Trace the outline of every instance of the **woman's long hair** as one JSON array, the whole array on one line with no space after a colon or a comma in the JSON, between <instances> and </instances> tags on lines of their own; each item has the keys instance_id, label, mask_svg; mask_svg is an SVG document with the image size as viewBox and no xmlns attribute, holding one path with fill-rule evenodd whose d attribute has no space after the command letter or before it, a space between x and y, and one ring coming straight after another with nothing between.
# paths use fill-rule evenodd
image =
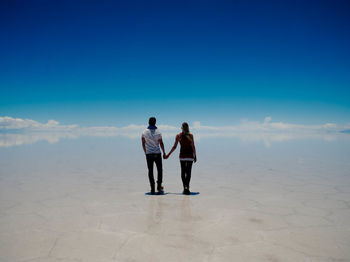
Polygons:
<instances>
[{"instance_id":1,"label":"woman's long hair","mask_svg":"<svg viewBox=\"0 0 350 262\"><path fill-rule=\"evenodd\" d=\"M183 122L185 123L182 123L182 127L183 133L187 138L191 140L191 138L190 134L191 134L189 130L189 126L187 122Z\"/></svg>"}]
</instances>

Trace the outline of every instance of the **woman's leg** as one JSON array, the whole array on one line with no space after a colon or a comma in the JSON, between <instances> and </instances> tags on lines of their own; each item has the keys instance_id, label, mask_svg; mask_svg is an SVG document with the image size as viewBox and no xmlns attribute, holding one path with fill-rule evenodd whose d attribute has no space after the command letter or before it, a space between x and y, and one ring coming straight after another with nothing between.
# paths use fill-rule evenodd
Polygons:
<instances>
[{"instance_id":1,"label":"woman's leg","mask_svg":"<svg viewBox=\"0 0 350 262\"><path fill-rule=\"evenodd\" d=\"M186 165L186 186L188 190L190 186L188 185L190 185L191 175L192 163L194 162L190 161L185 161L187 162Z\"/></svg>"},{"instance_id":2,"label":"woman's leg","mask_svg":"<svg viewBox=\"0 0 350 262\"><path fill-rule=\"evenodd\" d=\"M180 161L181 169L181 177L184 189L186 188L186 161Z\"/></svg>"}]
</instances>

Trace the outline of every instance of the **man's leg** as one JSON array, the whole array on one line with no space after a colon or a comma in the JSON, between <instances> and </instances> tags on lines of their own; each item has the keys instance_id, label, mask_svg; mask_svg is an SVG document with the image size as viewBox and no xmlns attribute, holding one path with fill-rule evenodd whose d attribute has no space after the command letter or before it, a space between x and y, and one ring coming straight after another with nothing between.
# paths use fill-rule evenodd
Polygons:
<instances>
[{"instance_id":1,"label":"man's leg","mask_svg":"<svg viewBox=\"0 0 350 262\"><path fill-rule=\"evenodd\" d=\"M154 193L155 191L155 184L153 172L153 166L154 158L152 154L146 154L147 165L148 169L148 175L151 188L151 193Z\"/></svg>"},{"instance_id":2,"label":"man's leg","mask_svg":"<svg viewBox=\"0 0 350 262\"><path fill-rule=\"evenodd\" d=\"M157 154L155 158L155 162L157 167L157 189L158 191L162 191L162 182L163 178L162 167L162 161L161 154Z\"/></svg>"}]
</instances>

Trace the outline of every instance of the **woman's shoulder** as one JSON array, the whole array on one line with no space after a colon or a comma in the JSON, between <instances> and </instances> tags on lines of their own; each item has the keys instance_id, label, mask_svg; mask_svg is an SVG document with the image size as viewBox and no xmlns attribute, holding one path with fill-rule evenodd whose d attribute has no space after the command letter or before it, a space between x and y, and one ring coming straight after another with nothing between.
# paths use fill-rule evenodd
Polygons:
<instances>
[{"instance_id":1,"label":"woman's shoulder","mask_svg":"<svg viewBox=\"0 0 350 262\"><path fill-rule=\"evenodd\" d=\"M182 132L176 135L176 139L180 141L181 139L182 141L183 133Z\"/></svg>"}]
</instances>

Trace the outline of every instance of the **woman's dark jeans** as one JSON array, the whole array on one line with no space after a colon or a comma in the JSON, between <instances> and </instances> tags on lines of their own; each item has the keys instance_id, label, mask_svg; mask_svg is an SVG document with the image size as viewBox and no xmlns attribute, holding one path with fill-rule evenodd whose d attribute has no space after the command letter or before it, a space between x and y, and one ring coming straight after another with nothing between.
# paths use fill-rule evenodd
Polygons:
<instances>
[{"instance_id":1,"label":"woman's dark jeans","mask_svg":"<svg viewBox=\"0 0 350 262\"><path fill-rule=\"evenodd\" d=\"M181 167L181 176L184 188L185 189L189 189L189 186L191 177L191 173L192 165L193 161L180 161Z\"/></svg>"},{"instance_id":2,"label":"woman's dark jeans","mask_svg":"<svg viewBox=\"0 0 350 262\"><path fill-rule=\"evenodd\" d=\"M155 183L154 179L153 168L154 164L153 163L155 162L157 169L157 180L158 190L162 184L162 176L163 178L162 169L162 160L160 152L159 154L146 154L146 157L148 169L149 183L150 181L151 190L154 191L155 187Z\"/></svg>"}]
</instances>

